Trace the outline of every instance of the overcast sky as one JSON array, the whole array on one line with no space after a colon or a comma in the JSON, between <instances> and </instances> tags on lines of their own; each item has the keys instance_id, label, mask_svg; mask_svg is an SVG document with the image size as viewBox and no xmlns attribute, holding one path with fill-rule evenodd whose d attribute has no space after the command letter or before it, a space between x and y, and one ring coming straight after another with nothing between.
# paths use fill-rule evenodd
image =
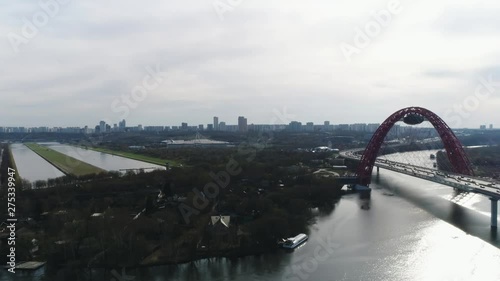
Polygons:
<instances>
[{"instance_id":1,"label":"overcast sky","mask_svg":"<svg viewBox=\"0 0 500 281\"><path fill-rule=\"evenodd\" d=\"M434 111L453 127L477 127L481 124L500 126L500 82L500 50L500 1L460 1L454 0L388 1L360 0L342 1L320 0L315 1L281 0L199 0L181 1L159 0L81 0L45 0L41 3L59 3L44 9L38 1L3 1L0 11L0 96L0 126L94 126L101 120L116 124L124 116L129 125L178 125L184 121L192 125L211 123L213 115L230 124L236 124L239 115L247 116L249 124L287 123L293 120L320 123L328 119L331 123L381 122L393 112L406 106L422 106ZM159 72L154 80L150 73Z\"/></svg>"}]
</instances>

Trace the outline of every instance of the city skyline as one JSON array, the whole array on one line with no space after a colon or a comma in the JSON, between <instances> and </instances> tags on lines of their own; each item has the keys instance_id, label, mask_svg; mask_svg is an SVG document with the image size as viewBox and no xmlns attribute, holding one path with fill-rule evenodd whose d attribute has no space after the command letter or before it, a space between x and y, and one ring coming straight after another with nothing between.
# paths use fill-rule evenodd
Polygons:
<instances>
[{"instance_id":1,"label":"city skyline","mask_svg":"<svg viewBox=\"0 0 500 281\"><path fill-rule=\"evenodd\" d=\"M139 124L128 127L125 119L113 124L109 124L101 120L94 126L91 125L63 127L59 126L36 126L32 127L22 126L0 126L0 133L15 130L17 133L19 130L28 132L52 132L56 131L73 132L95 133L104 132L122 132L131 129L135 131L153 131L176 130L223 131L233 131L246 132L250 130L255 130L259 131L266 130L281 130L285 129L299 131L307 131L324 130L328 131L335 130L363 131L368 132L374 132L382 123L332 123L328 120L319 123L311 122L303 122L294 120L286 124L264 124L248 123L248 119L243 116L239 116L236 124L229 123L227 124L216 116L213 116L213 123L199 124L190 124L186 121L176 125L163 125ZM477 128L451 128L454 129L470 129L491 130L496 129L493 124L482 124ZM418 128L432 128L431 123L425 122L416 126ZM416 125L408 125L401 121L395 127L411 127Z\"/></svg>"},{"instance_id":2,"label":"city skyline","mask_svg":"<svg viewBox=\"0 0 500 281\"><path fill-rule=\"evenodd\" d=\"M40 126L47 124L64 127L93 123L97 119L113 124L122 119L134 120L136 124L161 124L166 120L173 124L184 122L208 124L216 111L220 120L233 120L233 116L246 115L255 124L267 124L277 117L275 112L287 112L296 120L318 123L324 120L334 120L338 123L381 122L386 116L399 108L415 105L427 108L437 113L447 122L460 121L459 127L475 128L484 123L498 123L500 64L498 17L500 3L492 1L458 3L454 1L354 1L340 6L325 0L318 1L313 5L296 1L245 1L225 12L215 9L213 3L205 1L186 2L153 0L146 5L135 1L86 2L48 0L44 2L60 3L50 9L36 2L16 2L2 8L0 28L5 40L0 45L0 58L5 69L0 78L0 90L3 94L2 122L16 126ZM40 23L44 15L48 21Z\"/></svg>"},{"instance_id":3,"label":"city skyline","mask_svg":"<svg viewBox=\"0 0 500 281\"><path fill-rule=\"evenodd\" d=\"M146 126L181 127L183 126L198 127L202 125L204 129L214 130L218 130L222 127L229 126L239 126L241 121L247 125L289 125L294 122L302 123L306 127L308 123L312 123L314 125L335 125L378 124L382 123L385 119L376 121L364 122L335 122L330 120L316 121L292 119L293 115L287 115L286 110L283 114L279 112L276 113L276 117L272 119L270 123L261 123L253 122L252 119L245 116L239 115L230 119L219 118L218 116L214 116L204 122L189 122L183 119L179 123L163 122L163 124L153 123L144 123L132 122L133 125L128 127ZM59 126L46 124L34 126L27 126L23 125L19 126L0 123L0 127L15 127L38 128L46 127L57 128L94 128L97 124L102 130L103 126L101 122L112 127L123 128L127 127L127 121L123 119L110 124L107 120L100 120L91 124L74 124L70 126ZM475 127L453 127L452 124L447 122L450 127L454 129L495 129L495 124L490 122L483 122ZM430 123L427 121L423 123L430 127Z\"/></svg>"}]
</instances>

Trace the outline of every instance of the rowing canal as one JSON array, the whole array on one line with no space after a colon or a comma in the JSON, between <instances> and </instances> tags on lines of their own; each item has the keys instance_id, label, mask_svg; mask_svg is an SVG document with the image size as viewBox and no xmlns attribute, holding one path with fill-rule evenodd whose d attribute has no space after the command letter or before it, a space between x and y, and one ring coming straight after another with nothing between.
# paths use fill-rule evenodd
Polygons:
<instances>
[{"instance_id":1,"label":"rowing canal","mask_svg":"<svg viewBox=\"0 0 500 281\"><path fill-rule=\"evenodd\" d=\"M108 171L117 171L121 169L136 169L147 168L164 169L164 167L157 165L135 160L109 154L56 143L39 143L64 154ZM65 175L48 162L25 146L24 144L17 143L11 145L12 153L20 176L32 182L39 180L45 180L58 177Z\"/></svg>"}]
</instances>

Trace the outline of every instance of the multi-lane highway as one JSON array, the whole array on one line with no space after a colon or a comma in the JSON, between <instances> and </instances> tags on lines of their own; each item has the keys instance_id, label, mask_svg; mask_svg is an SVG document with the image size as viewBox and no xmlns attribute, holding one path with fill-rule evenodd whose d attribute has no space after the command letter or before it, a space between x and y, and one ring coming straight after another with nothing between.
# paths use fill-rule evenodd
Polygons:
<instances>
[{"instance_id":1,"label":"multi-lane highway","mask_svg":"<svg viewBox=\"0 0 500 281\"><path fill-rule=\"evenodd\" d=\"M482 194L496 199L500 199L500 183L488 178L486 178L467 176L446 172L442 172L436 169L427 168L383 159L377 159L374 166L420 178L447 185L460 190ZM340 152L341 156L346 158L359 160L362 156L358 153L363 151L357 149L352 150L348 150Z\"/></svg>"}]
</instances>

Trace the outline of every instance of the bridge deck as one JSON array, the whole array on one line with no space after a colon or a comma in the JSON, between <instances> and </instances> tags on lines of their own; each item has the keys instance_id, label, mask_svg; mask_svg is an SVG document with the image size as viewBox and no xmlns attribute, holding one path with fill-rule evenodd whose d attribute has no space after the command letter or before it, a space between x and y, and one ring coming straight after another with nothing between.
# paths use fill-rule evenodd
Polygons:
<instances>
[{"instance_id":1,"label":"bridge deck","mask_svg":"<svg viewBox=\"0 0 500 281\"><path fill-rule=\"evenodd\" d=\"M500 199L500 184L481 178L451 173L446 173L433 169L407 164L381 159L376 159L375 166L423 179L449 186L461 190L481 194L496 199ZM360 156L356 152L360 150L350 150L341 152L341 156L349 159L360 160Z\"/></svg>"}]
</instances>

